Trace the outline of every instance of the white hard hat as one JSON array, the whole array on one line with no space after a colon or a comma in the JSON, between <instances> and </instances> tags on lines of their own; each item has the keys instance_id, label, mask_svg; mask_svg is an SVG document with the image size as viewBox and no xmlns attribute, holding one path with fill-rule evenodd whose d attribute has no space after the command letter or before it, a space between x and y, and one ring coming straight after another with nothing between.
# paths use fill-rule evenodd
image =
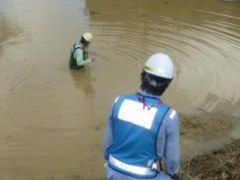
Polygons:
<instances>
[{"instance_id":1,"label":"white hard hat","mask_svg":"<svg viewBox=\"0 0 240 180\"><path fill-rule=\"evenodd\" d=\"M174 67L172 59L167 55L162 53L158 53L153 55L146 61L145 65L144 70L145 71L150 74L161 77L169 79L172 79L174 75Z\"/></svg>"},{"instance_id":2,"label":"white hard hat","mask_svg":"<svg viewBox=\"0 0 240 180\"><path fill-rule=\"evenodd\" d=\"M93 35L91 33L87 32L85 33L84 33L82 37L89 43L91 43L93 39Z\"/></svg>"}]
</instances>

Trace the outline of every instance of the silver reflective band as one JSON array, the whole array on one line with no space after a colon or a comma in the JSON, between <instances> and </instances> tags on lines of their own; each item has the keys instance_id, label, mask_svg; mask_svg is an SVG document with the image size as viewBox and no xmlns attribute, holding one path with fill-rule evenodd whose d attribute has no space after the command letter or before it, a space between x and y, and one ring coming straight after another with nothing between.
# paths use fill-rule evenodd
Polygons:
<instances>
[{"instance_id":1,"label":"silver reflective band","mask_svg":"<svg viewBox=\"0 0 240 180\"><path fill-rule=\"evenodd\" d=\"M154 175L157 173L153 171L149 168L141 167L127 164L122 162L110 155L109 162L111 164L120 169L134 174L141 175Z\"/></svg>"}]
</instances>

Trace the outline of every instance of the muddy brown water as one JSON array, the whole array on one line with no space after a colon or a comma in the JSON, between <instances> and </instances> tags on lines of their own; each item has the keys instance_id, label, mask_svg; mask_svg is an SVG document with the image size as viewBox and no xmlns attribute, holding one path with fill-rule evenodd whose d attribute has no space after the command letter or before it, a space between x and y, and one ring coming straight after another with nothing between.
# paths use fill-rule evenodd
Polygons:
<instances>
[{"instance_id":1,"label":"muddy brown water","mask_svg":"<svg viewBox=\"0 0 240 180\"><path fill-rule=\"evenodd\" d=\"M240 96L240 2L225 2L218 0L114 0L86 0L51 0L31 1L23 0L0 0L0 154L0 180L62 180L99 179L104 177L104 172L102 156L102 139L109 108L114 98L120 94L137 91L139 84L139 75L144 62L151 54L159 51L170 54L174 60L176 67L176 77L164 97L165 101L172 106L182 114L183 127L182 132L182 153L184 159L190 154L197 154L233 140L239 138ZM68 66L69 52L73 42L80 38L81 33L89 30L95 35L94 43L90 47L91 57L96 58L92 67L82 71L69 71Z\"/></svg>"}]
</instances>

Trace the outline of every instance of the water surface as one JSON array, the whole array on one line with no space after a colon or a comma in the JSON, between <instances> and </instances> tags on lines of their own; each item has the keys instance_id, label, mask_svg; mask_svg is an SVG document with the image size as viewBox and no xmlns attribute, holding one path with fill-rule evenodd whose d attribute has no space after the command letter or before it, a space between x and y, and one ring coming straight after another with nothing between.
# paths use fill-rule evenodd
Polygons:
<instances>
[{"instance_id":1,"label":"water surface","mask_svg":"<svg viewBox=\"0 0 240 180\"><path fill-rule=\"evenodd\" d=\"M109 108L114 98L121 94L138 91L140 73L146 59L152 54L160 51L169 54L174 60L176 67L176 77L164 97L166 102L180 112L189 126L182 133L193 139L183 137L182 146L182 153L184 157L188 155L190 150L206 150L223 143L233 138L239 138L238 124L240 100L240 82L240 2L225 2L218 0L183 0L179 1L167 0L104 0L100 1L90 0L69 1L65 0L38 1L14 0L0 0L0 128L0 180L42 180L55 179L60 180L95 179L104 178L104 173L102 155L102 139ZM83 71L69 71L68 66L69 53L73 42L79 39L82 33L89 30L94 34L95 38L93 43L90 47L91 56L96 59L91 68ZM227 137L222 143L219 135L204 133L210 135L197 146L194 127L202 123L202 130L213 131L214 127L223 131ZM213 119L221 125L209 123ZM220 129L224 126L230 131ZM195 120L192 116L200 117ZM191 114L190 118L184 115ZM213 129L206 128L210 125Z\"/></svg>"}]
</instances>

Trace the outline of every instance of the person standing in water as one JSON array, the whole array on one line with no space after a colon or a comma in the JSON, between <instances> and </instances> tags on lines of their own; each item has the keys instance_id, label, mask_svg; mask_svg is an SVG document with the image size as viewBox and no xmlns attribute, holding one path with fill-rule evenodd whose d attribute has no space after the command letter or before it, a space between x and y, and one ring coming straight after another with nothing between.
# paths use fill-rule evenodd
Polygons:
<instances>
[{"instance_id":1,"label":"person standing in water","mask_svg":"<svg viewBox=\"0 0 240 180\"><path fill-rule=\"evenodd\" d=\"M71 52L69 64L70 69L80 69L87 65L91 65L92 61L92 60L88 58L88 47L90 43L91 43L93 39L93 35L91 33L87 32L83 34L80 40L80 41L74 43Z\"/></svg>"},{"instance_id":2,"label":"person standing in water","mask_svg":"<svg viewBox=\"0 0 240 180\"><path fill-rule=\"evenodd\" d=\"M152 55L146 62L145 66L141 74L141 84L140 89L137 93L119 96L115 101L112 107L104 138L104 159L107 161L106 166L106 174L108 180L137 180L141 179L156 180L174 180L178 172L180 167L179 129L179 120L177 112L163 102L161 97L171 82L174 76L174 66L171 58L165 54L160 53ZM157 168L157 164L159 161L163 161L166 168L166 173Z\"/></svg>"}]
</instances>

